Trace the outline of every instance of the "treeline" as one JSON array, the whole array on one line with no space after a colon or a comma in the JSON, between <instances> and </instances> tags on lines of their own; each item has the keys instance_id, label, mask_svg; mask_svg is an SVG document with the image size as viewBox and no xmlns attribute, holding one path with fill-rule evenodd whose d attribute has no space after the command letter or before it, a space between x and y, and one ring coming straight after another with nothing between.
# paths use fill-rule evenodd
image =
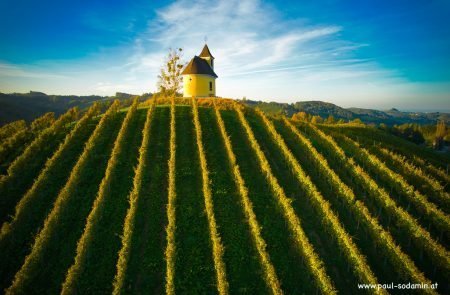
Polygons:
<instances>
[{"instance_id":1,"label":"treeline","mask_svg":"<svg viewBox=\"0 0 450 295\"><path fill-rule=\"evenodd\" d=\"M412 142L416 144L424 144L438 150L442 150L449 145L450 137L450 129L447 128L444 120L438 120L436 124L423 125L416 123L406 123L399 125L390 126L385 123L381 123L378 125L372 123L368 124L369 126L376 127L384 131ZM317 124L338 124L361 125L367 125L359 118L349 120L341 119L343 118L336 119L332 114L327 117L323 117L302 111L293 114L291 118L293 121Z\"/></svg>"},{"instance_id":2,"label":"treeline","mask_svg":"<svg viewBox=\"0 0 450 295\"><path fill-rule=\"evenodd\" d=\"M359 124L363 124L363 122L358 118L351 120L346 120L341 118L337 119L332 115L327 116L329 117L323 118L319 115L315 115L304 112L299 112L294 114L293 114L291 119L294 121L307 122L313 123L316 124L320 123L333 124L341 124L348 123Z\"/></svg>"},{"instance_id":3,"label":"treeline","mask_svg":"<svg viewBox=\"0 0 450 295\"><path fill-rule=\"evenodd\" d=\"M438 121L437 124L422 125L418 124L409 123L400 125L395 125L391 127L384 124L380 124L379 128L392 134L400 137L417 144L425 144L434 148L438 150L442 150L446 145L448 146L450 139L450 129L447 128L444 121Z\"/></svg>"}]
</instances>

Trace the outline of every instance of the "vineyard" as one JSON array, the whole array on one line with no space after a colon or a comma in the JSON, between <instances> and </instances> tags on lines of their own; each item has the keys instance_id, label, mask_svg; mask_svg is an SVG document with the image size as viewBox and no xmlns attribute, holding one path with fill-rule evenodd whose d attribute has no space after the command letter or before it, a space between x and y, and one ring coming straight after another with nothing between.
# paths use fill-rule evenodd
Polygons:
<instances>
[{"instance_id":1,"label":"vineyard","mask_svg":"<svg viewBox=\"0 0 450 295\"><path fill-rule=\"evenodd\" d=\"M450 176L447 171L450 161L447 155L435 153L372 127L348 124L312 124L269 115L226 99L161 98L140 103L136 99L129 108L116 101L103 111L101 105L93 104L85 113L73 108L58 118L42 117L28 127L21 121L0 128L0 289L7 294L283 294L450 294ZM394 290L368 287L394 283ZM367 284L365 289L357 284Z\"/></svg>"}]
</instances>

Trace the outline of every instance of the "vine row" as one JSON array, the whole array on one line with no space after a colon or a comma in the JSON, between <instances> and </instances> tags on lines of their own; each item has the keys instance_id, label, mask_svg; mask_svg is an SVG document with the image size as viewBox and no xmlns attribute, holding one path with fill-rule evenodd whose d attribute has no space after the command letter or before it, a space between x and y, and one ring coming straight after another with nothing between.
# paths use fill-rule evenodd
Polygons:
<instances>
[{"instance_id":1,"label":"vine row","mask_svg":"<svg viewBox=\"0 0 450 295\"><path fill-rule=\"evenodd\" d=\"M446 249L432 238L429 232L422 228L414 218L409 213L399 206L395 202L384 189L379 186L367 173L364 169L359 166L352 158L347 157L345 153L341 147L335 151L339 154L341 158L346 160L345 165L349 167L355 180L369 192L374 198L376 202L388 212L398 219L398 225L404 228L409 232L410 236L414 240L429 253L436 265L447 271L450 271L450 256ZM338 146L333 137L328 135L327 141L334 146Z\"/></svg>"},{"instance_id":2,"label":"vine row","mask_svg":"<svg viewBox=\"0 0 450 295\"><path fill-rule=\"evenodd\" d=\"M122 237L122 246L119 252L117 264L117 270L113 284L113 294L116 295L124 293L123 286L125 279L130 253L132 238L135 225L135 218L137 207L137 203L142 193L143 187L143 174L146 168L146 160L150 151L148 149L150 141L150 131L152 123L152 117L155 107L155 103L156 99L153 99L150 107L147 112L145 124L142 132L143 136L142 143L139 150L139 155L138 166L135 171L135 175L133 181L133 188L129 196L129 201L130 205L125 218Z\"/></svg>"},{"instance_id":3,"label":"vine row","mask_svg":"<svg viewBox=\"0 0 450 295\"><path fill-rule=\"evenodd\" d=\"M166 285L165 287L167 295L174 295L175 293L174 279L175 271L175 262L176 248L175 239L176 217L176 187L175 183L176 177L176 121L175 102L175 98L171 97L171 110L170 133L170 139L169 144L170 156L168 164L169 173L168 174L168 199L167 210L168 224L166 228L167 244L165 252L166 266Z\"/></svg>"},{"instance_id":4,"label":"vine row","mask_svg":"<svg viewBox=\"0 0 450 295\"><path fill-rule=\"evenodd\" d=\"M298 247L302 254L306 259L306 263L322 292L329 294L333 294L337 292L325 269L324 264L314 249L314 248L308 239L301 225L300 219L296 214L291 204L292 201L286 196L284 191L276 178L273 174L269 163L254 135L252 130L246 119L244 114L239 105L236 104L235 109L238 115L239 120L245 131L250 142L251 146L255 153L259 162L261 169L264 173L274 195L277 201L280 206Z\"/></svg>"},{"instance_id":5,"label":"vine row","mask_svg":"<svg viewBox=\"0 0 450 295\"><path fill-rule=\"evenodd\" d=\"M62 287L62 294L73 294L77 293L77 285L81 274L88 258L88 252L93 240L95 231L98 226L98 221L103 213L104 215L105 199L112 193L110 187L113 174L117 168L119 155L122 153L124 142L124 138L129 128L131 122L137 110L138 101L137 98L129 109L120 129L113 148L110 159L109 159L104 177L101 183L91 211L88 216L83 234L77 243L77 247L75 261L69 269L65 280Z\"/></svg>"},{"instance_id":6,"label":"vine row","mask_svg":"<svg viewBox=\"0 0 450 295\"><path fill-rule=\"evenodd\" d=\"M285 158L294 171L296 177L298 181L306 191L308 196L322 216L324 222L328 227L330 231L334 233L342 250L346 255L349 262L353 265L355 272L361 281L370 284L377 284L377 280L366 260L343 227L335 213L333 212L329 203L324 198L310 178L300 165L299 163L293 154L289 149L283 138L276 130L272 122L271 123L265 114L258 110L257 113L262 119L266 128L274 141L278 146L282 152Z\"/></svg>"},{"instance_id":7,"label":"vine row","mask_svg":"<svg viewBox=\"0 0 450 295\"><path fill-rule=\"evenodd\" d=\"M364 148L357 142L344 135L343 134L343 139L360 153L360 156L370 163L372 167L376 169L378 173L382 174L389 178L390 182L395 185L397 189L403 193L408 199L408 201L415 205L418 211L427 216L429 220L431 220L438 229L445 233L450 232L450 217L440 210L435 204L428 201L426 196L425 196L419 192L411 185L399 174L390 169L377 157Z\"/></svg>"},{"instance_id":8,"label":"vine row","mask_svg":"<svg viewBox=\"0 0 450 295\"><path fill-rule=\"evenodd\" d=\"M32 184L34 179L39 173L43 166L55 149L59 146L59 142L65 138L66 134L69 129L67 124L77 119L79 112L77 108L72 108L64 114L59 117L54 123L47 128L27 147L23 153L12 162L7 171L7 175L0 179L0 195L3 195L0 199L0 221L5 221L6 215L13 213L15 207L26 191Z\"/></svg>"},{"instance_id":9,"label":"vine row","mask_svg":"<svg viewBox=\"0 0 450 295\"><path fill-rule=\"evenodd\" d=\"M193 117L196 134L196 142L198 150L202 174L202 187L210 234L213 252L213 258L217 277L217 281L219 294L223 295L228 294L228 284L226 276L226 269L223 260L223 254L224 250L217 227L216 220L214 214L214 208L210 185L210 181L206 157L203 145L201 124L199 120L198 109L196 98L192 97L192 107Z\"/></svg>"},{"instance_id":10,"label":"vine row","mask_svg":"<svg viewBox=\"0 0 450 295\"><path fill-rule=\"evenodd\" d=\"M235 183L240 195L242 204L247 221L249 225L252 237L259 256L259 260L264 271L266 283L273 294L281 295L282 293L281 286L274 267L270 260L270 257L266 249L267 247L266 243L262 236L260 227L253 209L253 205L248 195L248 190L239 168L232 146L231 142L226 130L225 125L219 110L214 99L214 107L216 118L221 134L222 138L224 141L230 165L233 172Z\"/></svg>"},{"instance_id":11,"label":"vine row","mask_svg":"<svg viewBox=\"0 0 450 295\"><path fill-rule=\"evenodd\" d=\"M317 150L312 144L310 140L300 133L293 123L284 117L284 122L302 143L307 147L309 152L318 164L321 171L325 174L335 187L338 196L349 206L352 211L367 227L374 241L384 249L384 252L398 269L397 270L404 279L410 279L416 283L430 282L416 266L409 256L405 254L395 242L391 234L380 225L376 218L371 215L367 207L361 201L356 199L355 195L352 189L346 185L329 165L327 160ZM328 143L333 149L333 151L339 155L343 161L348 161L343 151L330 136L324 134L321 130L310 124L311 129L318 135L319 139ZM357 168L353 164L350 168L354 174Z\"/></svg>"},{"instance_id":12,"label":"vine row","mask_svg":"<svg viewBox=\"0 0 450 295\"><path fill-rule=\"evenodd\" d=\"M72 171L66 184L59 194L51 212L47 217L41 230L35 239L31 253L27 255L24 263L21 268L16 274L13 283L6 291L7 294L26 293L27 289L31 288L30 283L32 273L37 272L40 264L45 257L45 253L44 249L48 247L52 236L59 224L60 220L64 214L65 209L67 204L70 200L72 193L77 190L78 183L79 179L91 156L92 150L101 138L103 131L118 111L121 104L117 99L102 117L96 128L86 144L83 152Z\"/></svg>"}]
</instances>

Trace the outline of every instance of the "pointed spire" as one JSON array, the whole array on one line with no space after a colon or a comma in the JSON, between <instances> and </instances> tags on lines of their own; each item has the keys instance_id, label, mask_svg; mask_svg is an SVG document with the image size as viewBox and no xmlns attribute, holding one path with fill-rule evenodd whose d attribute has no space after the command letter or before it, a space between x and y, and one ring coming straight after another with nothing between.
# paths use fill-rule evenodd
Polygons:
<instances>
[{"instance_id":1,"label":"pointed spire","mask_svg":"<svg viewBox=\"0 0 450 295\"><path fill-rule=\"evenodd\" d=\"M202 57L208 57L212 59L214 59L214 58L210 52L208 47L207 44L205 44L199 56Z\"/></svg>"}]
</instances>

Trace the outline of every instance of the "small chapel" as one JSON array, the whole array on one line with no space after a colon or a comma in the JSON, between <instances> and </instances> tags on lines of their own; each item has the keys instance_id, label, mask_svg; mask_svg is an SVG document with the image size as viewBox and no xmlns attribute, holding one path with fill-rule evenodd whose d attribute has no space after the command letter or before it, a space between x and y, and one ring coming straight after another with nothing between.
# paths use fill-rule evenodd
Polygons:
<instances>
[{"instance_id":1,"label":"small chapel","mask_svg":"<svg viewBox=\"0 0 450 295\"><path fill-rule=\"evenodd\" d=\"M219 77L217 75L214 71L214 58L211 53L206 43L199 56L195 56L186 66L182 72L183 80L183 97L216 97L216 90L215 79Z\"/></svg>"}]
</instances>

